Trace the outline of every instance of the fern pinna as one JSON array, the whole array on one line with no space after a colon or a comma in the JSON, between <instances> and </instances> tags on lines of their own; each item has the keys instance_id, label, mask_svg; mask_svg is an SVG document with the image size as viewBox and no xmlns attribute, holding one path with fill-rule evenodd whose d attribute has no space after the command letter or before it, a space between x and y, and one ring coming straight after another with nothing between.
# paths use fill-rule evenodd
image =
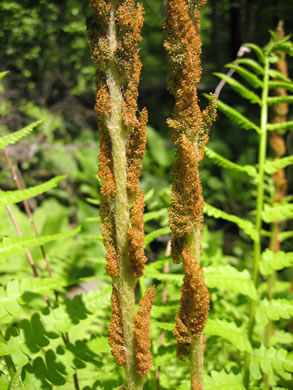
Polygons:
<instances>
[{"instance_id":1,"label":"fern pinna","mask_svg":"<svg viewBox=\"0 0 293 390\"><path fill-rule=\"evenodd\" d=\"M178 341L177 352L179 356L189 354L192 389L201 389L203 381L203 340L202 333L207 320L209 308L209 294L199 262L200 253L201 229L203 218L203 201L198 166L203 157L204 147L208 139L208 133L216 113L216 101L213 96L207 108L202 113L198 105L197 88L201 75L200 55L201 51L200 28L200 9L206 1L169 0L167 4L167 12L164 24L165 35L166 39L164 45L167 51L170 69L168 86L170 91L175 97L175 106L172 116L167 122L171 130L171 138L177 149L177 160L173 167L173 187L169 212L172 236L171 249L174 262L183 261L184 281L181 290L181 297L180 310L176 317L176 322L174 334Z\"/></svg>"},{"instance_id":2,"label":"fern pinna","mask_svg":"<svg viewBox=\"0 0 293 390\"><path fill-rule=\"evenodd\" d=\"M103 184L101 190L102 199L101 212L103 227L104 243L107 249L107 264L106 269L113 281L112 304L112 317L109 328L109 342L117 364L125 366L127 389L140 389L143 385L143 376L149 372L152 362L149 350L149 320L151 307L154 297L154 288L150 288L141 300L139 312L135 317L135 289L138 278L143 275L146 258L143 251L144 239L143 213L144 207L144 196L139 187L139 177L146 141L147 110L143 109L137 118L137 105L138 85L141 68L138 51L141 38L140 33L143 23L143 8L132 0L116 1L91 0L92 15L88 20L88 34L92 55L97 67L96 78L97 99L95 109L97 114L100 134L99 174Z\"/></svg>"},{"instance_id":3,"label":"fern pinna","mask_svg":"<svg viewBox=\"0 0 293 390\"><path fill-rule=\"evenodd\" d=\"M256 293L250 300L248 305L247 346L244 358L243 382L246 389L272 386L282 386L282 382L290 380L293 369L292 361L285 348L276 349L275 344L286 344L281 337L273 345L273 322L289 319L293 304L287 299L282 298L273 299L274 291L278 281L276 272L292 265L292 252L283 253L276 245L292 236L292 232L281 232L276 228L279 223L293 217L293 207L289 197L285 197L285 183L284 172L278 171L292 164L292 156L282 157L285 153L284 144L280 139L280 135L293 126L293 121L287 121L284 115L284 107L286 115L287 105L293 102L292 93L292 82L286 74L280 68L274 69L274 64L279 62L284 54L293 55L293 47L290 37L281 34L277 35L272 32L270 42L263 48L253 44L246 44L247 48L255 53L257 59L245 58L238 59L227 66L235 71L244 82L235 79L225 74L215 73L237 93L249 102L258 106L260 114L260 122L256 123L220 100L217 107L236 124L246 131L255 131L259 138L259 148L258 165L239 165L226 159L209 149L204 152L217 165L233 170L245 172L251 179L251 183L256 186L256 218L254 223L236 216L225 213L210 206L205 205L205 211L208 215L218 218L222 218L236 223L252 239L254 244L251 268L252 279ZM267 158L267 132L272 132L271 141L274 159ZM269 175L273 175L275 186L273 192L267 184L270 180ZM264 239L268 236L270 249L263 250ZM267 279L259 286L260 274ZM273 112L271 124L269 120L269 111L271 107ZM283 287L282 293L287 297L288 293ZM256 339L260 343L261 347L256 347ZM266 230L271 223L271 230ZM284 339L288 340L289 332ZM280 114L276 118L276 111Z\"/></svg>"}]
</instances>

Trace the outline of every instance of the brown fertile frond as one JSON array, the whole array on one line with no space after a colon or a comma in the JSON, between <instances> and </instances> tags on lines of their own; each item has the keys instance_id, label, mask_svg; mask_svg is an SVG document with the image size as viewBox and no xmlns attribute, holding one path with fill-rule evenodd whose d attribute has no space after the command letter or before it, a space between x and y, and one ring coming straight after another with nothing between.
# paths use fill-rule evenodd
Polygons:
<instances>
[{"instance_id":1,"label":"brown fertile frond","mask_svg":"<svg viewBox=\"0 0 293 390\"><path fill-rule=\"evenodd\" d=\"M138 312L135 316L134 320L135 324L135 331L136 348L137 368L136 373L141 376L147 375L151 369L152 363L152 357L150 351L151 344L150 341L150 317L152 305L154 302L155 291L155 287L151 286L146 292L139 302L139 308Z\"/></svg>"},{"instance_id":2,"label":"brown fertile frond","mask_svg":"<svg viewBox=\"0 0 293 390\"><path fill-rule=\"evenodd\" d=\"M202 386L201 385L195 377L192 379L192 390L202 390Z\"/></svg>"},{"instance_id":3,"label":"brown fertile frond","mask_svg":"<svg viewBox=\"0 0 293 390\"><path fill-rule=\"evenodd\" d=\"M119 299L118 294L115 288L113 286L111 299L112 303L112 314L108 331L109 335L108 342L112 348L111 352L115 359L118 366L125 365L126 361L125 349L124 345L123 330L121 316Z\"/></svg>"},{"instance_id":4,"label":"brown fertile frond","mask_svg":"<svg viewBox=\"0 0 293 390\"><path fill-rule=\"evenodd\" d=\"M179 314L177 314L174 335L180 344L187 344L191 342L191 337L198 337L202 332L206 324L209 308L210 297L204 278L203 272L198 261L196 259L190 252L189 248L185 246L182 251L182 259L184 270L184 281L181 290L181 297Z\"/></svg>"},{"instance_id":5,"label":"brown fertile frond","mask_svg":"<svg viewBox=\"0 0 293 390\"><path fill-rule=\"evenodd\" d=\"M146 109L143 109L140 114L137 124L133 131L130 135L128 143L127 152L127 163L128 167L127 172L127 187L129 195L136 194L139 190L139 178L140 172L142 165L141 161L144 156L144 152L146 145L146 126L148 119L148 114Z\"/></svg>"},{"instance_id":6,"label":"brown fertile frond","mask_svg":"<svg viewBox=\"0 0 293 390\"><path fill-rule=\"evenodd\" d=\"M145 266L144 266L147 260L146 256L145 256L143 247L144 245L144 226L143 222L144 202L144 194L141 190L137 195L134 205L131 211L131 218L130 220L131 224L131 228L128 229L129 248L130 256L130 267L131 273L134 278L138 278L143 275Z\"/></svg>"}]
</instances>

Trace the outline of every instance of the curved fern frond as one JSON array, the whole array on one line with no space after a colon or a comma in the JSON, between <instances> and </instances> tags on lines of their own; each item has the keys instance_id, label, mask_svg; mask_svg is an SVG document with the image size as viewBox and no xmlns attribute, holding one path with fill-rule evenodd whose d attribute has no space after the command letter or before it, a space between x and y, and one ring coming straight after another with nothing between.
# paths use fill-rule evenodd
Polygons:
<instances>
[{"instance_id":1,"label":"curved fern frond","mask_svg":"<svg viewBox=\"0 0 293 390\"><path fill-rule=\"evenodd\" d=\"M253 92L231 77L225 74L214 72L216 73L212 73L227 82L238 94L252 103L255 103L261 105L261 99Z\"/></svg>"},{"instance_id":2,"label":"curved fern frond","mask_svg":"<svg viewBox=\"0 0 293 390\"><path fill-rule=\"evenodd\" d=\"M252 353L252 348L250 343L246 335L246 334L242 328L238 328L235 323L222 320L208 319L206 326L203 332L204 334L212 336L219 336L223 338L228 341L235 346L238 350Z\"/></svg>"},{"instance_id":3,"label":"curved fern frond","mask_svg":"<svg viewBox=\"0 0 293 390\"><path fill-rule=\"evenodd\" d=\"M259 61L260 62L264 64L265 64L265 60L266 58L264 53L263 52L263 51L258 45L250 43L247 43L244 45L252 49L255 53Z\"/></svg>"},{"instance_id":4,"label":"curved fern frond","mask_svg":"<svg viewBox=\"0 0 293 390\"><path fill-rule=\"evenodd\" d=\"M267 127L268 130L285 130L293 128L293 121L289 121L287 122L271 124L268 124Z\"/></svg>"},{"instance_id":5,"label":"curved fern frond","mask_svg":"<svg viewBox=\"0 0 293 390\"><path fill-rule=\"evenodd\" d=\"M63 174L62 176L58 176L40 185L21 190L9 191L0 191L0 206L6 206L17 203L43 193L54 187L58 186L59 183L67 177Z\"/></svg>"},{"instance_id":6,"label":"curved fern frond","mask_svg":"<svg viewBox=\"0 0 293 390\"><path fill-rule=\"evenodd\" d=\"M268 97L267 100L267 104L270 105L282 103L289 103L287 104L293 103L293 96L291 95L287 95L289 96L278 96Z\"/></svg>"},{"instance_id":7,"label":"curved fern frond","mask_svg":"<svg viewBox=\"0 0 293 390\"><path fill-rule=\"evenodd\" d=\"M251 279L250 274L247 270L239 271L235 268L229 265L224 265L222 266L212 266L205 268L203 268L206 282L209 288L218 288L227 290L231 290L241 294L246 295L255 300L257 299L257 295L255 287Z\"/></svg>"},{"instance_id":8,"label":"curved fern frond","mask_svg":"<svg viewBox=\"0 0 293 390\"><path fill-rule=\"evenodd\" d=\"M282 81L269 81L268 84L269 88L273 89L277 88L281 88L291 92L293 92L293 85L291 81L291 83Z\"/></svg>"},{"instance_id":9,"label":"curved fern frond","mask_svg":"<svg viewBox=\"0 0 293 390\"><path fill-rule=\"evenodd\" d=\"M289 204L281 205L277 203L273 205L272 206L267 204L265 206L262 215L264 222L269 223L273 222L277 220L282 221L293 218L293 204Z\"/></svg>"},{"instance_id":10,"label":"curved fern frond","mask_svg":"<svg viewBox=\"0 0 293 390\"><path fill-rule=\"evenodd\" d=\"M246 234L253 240L258 240L258 235L253 223L251 221L245 220L241 218L231 214L229 214L206 203L205 203L203 212L208 215L217 219L222 219L235 223L239 228L243 229Z\"/></svg>"},{"instance_id":11,"label":"curved fern frond","mask_svg":"<svg viewBox=\"0 0 293 390\"><path fill-rule=\"evenodd\" d=\"M268 375L274 374L280 376L285 379L290 380L291 376L288 372L293 372L293 362L288 355L288 351L282 348L276 349L273 347L266 349L263 345L258 349L254 349L250 364L250 374L253 379L258 380L262 377L262 372Z\"/></svg>"},{"instance_id":12,"label":"curved fern frond","mask_svg":"<svg viewBox=\"0 0 293 390\"><path fill-rule=\"evenodd\" d=\"M241 114L236 110L231 107L220 100L218 100L218 109L222 112L234 123L238 125L245 130L249 130L252 129L258 132L259 133L260 132L260 128L254 123ZM202 94L208 99L209 99L211 95L206 94Z\"/></svg>"},{"instance_id":13,"label":"curved fern frond","mask_svg":"<svg viewBox=\"0 0 293 390\"><path fill-rule=\"evenodd\" d=\"M287 267L291 267L293 264L293 252L288 252L286 253L282 251L274 252L268 249L266 249L262 254L262 256L260 266L260 272L265 276L270 274L274 271L282 270L283 269Z\"/></svg>"},{"instance_id":14,"label":"curved fern frond","mask_svg":"<svg viewBox=\"0 0 293 390\"><path fill-rule=\"evenodd\" d=\"M290 319L293 315L293 302L285 299L274 299L269 301L265 299L258 304L256 314L256 320L258 323L265 324L268 320L277 321L281 319Z\"/></svg>"},{"instance_id":15,"label":"curved fern frond","mask_svg":"<svg viewBox=\"0 0 293 390\"><path fill-rule=\"evenodd\" d=\"M260 75L262 75L264 74L264 70L262 66L256 61L252 59L248 58L243 58L235 60L235 63L239 64L243 64L249 66L252 70L253 68L254 72Z\"/></svg>"},{"instance_id":16,"label":"curved fern frond","mask_svg":"<svg viewBox=\"0 0 293 390\"><path fill-rule=\"evenodd\" d=\"M40 236L32 237L12 237L4 238L0 245L0 257L10 256L16 253L20 253L26 249L24 248L29 248L43 245L49 242L70 237L75 235L79 233L81 229L80 226L70 231L49 235Z\"/></svg>"},{"instance_id":17,"label":"curved fern frond","mask_svg":"<svg viewBox=\"0 0 293 390\"><path fill-rule=\"evenodd\" d=\"M240 374L236 375L232 373L226 373L225 371L215 372L217 371L212 371L210 375L211 376L205 376L204 379L204 386L205 390L228 390L226 389L235 390L245 390L245 388L242 383L242 379Z\"/></svg>"},{"instance_id":18,"label":"curved fern frond","mask_svg":"<svg viewBox=\"0 0 293 390\"><path fill-rule=\"evenodd\" d=\"M28 135L38 126L44 122L44 120L37 120L24 128L20 130L0 138L0 149L2 149L9 145L15 144L17 142L21 139Z\"/></svg>"},{"instance_id":19,"label":"curved fern frond","mask_svg":"<svg viewBox=\"0 0 293 390\"><path fill-rule=\"evenodd\" d=\"M288 156L278 159L270 160L266 160L264 168L266 173L270 174L271 175L278 171L280 169L286 168L289 165L293 164L293 155L289 156Z\"/></svg>"},{"instance_id":20,"label":"curved fern frond","mask_svg":"<svg viewBox=\"0 0 293 390\"><path fill-rule=\"evenodd\" d=\"M263 87L263 83L255 74L240 66L234 63L230 63L226 65L225 66L225 67L233 69L245 80L253 87L256 88L261 88Z\"/></svg>"},{"instance_id":21,"label":"curved fern frond","mask_svg":"<svg viewBox=\"0 0 293 390\"><path fill-rule=\"evenodd\" d=\"M205 155L210 159L217 165L225 168L239 171L247 173L248 175L253 177L254 178L258 177L257 176L257 171L255 167L251 165L246 165L242 166L231 161L223 157L211 149L207 147L205 147L204 152L205 150Z\"/></svg>"},{"instance_id":22,"label":"curved fern frond","mask_svg":"<svg viewBox=\"0 0 293 390\"><path fill-rule=\"evenodd\" d=\"M291 82L290 78L287 77L278 71L274 69L270 69L269 72L270 77L272 78L281 80L289 83Z\"/></svg>"}]
</instances>

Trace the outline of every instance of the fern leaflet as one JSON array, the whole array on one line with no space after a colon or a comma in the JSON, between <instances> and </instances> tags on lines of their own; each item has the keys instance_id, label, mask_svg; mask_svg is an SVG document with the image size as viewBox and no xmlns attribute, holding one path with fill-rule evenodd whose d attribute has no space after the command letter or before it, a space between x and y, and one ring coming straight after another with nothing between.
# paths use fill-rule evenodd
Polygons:
<instances>
[{"instance_id":1,"label":"fern leaflet","mask_svg":"<svg viewBox=\"0 0 293 390\"><path fill-rule=\"evenodd\" d=\"M281 319L290 319L293 315L293 303L288 300L284 299L275 299L268 301L267 299L263 299L259 304L257 308L256 319L258 323L265 324L269 320L277 321Z\"/></svg>"},{"instance_id":2,"label":"fern leaflet","mask_svg":"<svg viewBox=\"0 0 293 390\"><path fill-rule=\"evenodd\" d=\"M264 222L269 223L273 222L277 220L282 221L292 218L293 218L293 204L289 204L281 205L278 203L271 205L266 204L263 211L262 216Z\"/></svg>"},{"instance_id":3,"label":"fern leaflet","mask_svg":"<svg viewBox=\"0 0 293 390\"><path fill-rule=\"evenodd\" d=\"M289 82L275 81L269 81L268 85L270 89L280 88L284 89L288 91L293 92L293 84Z\"/></svg>"},{"instance_id":4,"label":"fern leaflet","mask_svg":"<svg viewBox=\"0 0 293 390\"><path fill-rule=\"evenodd\" d=\"M211 376L205 376L204 379L204 386L205 390L224 390L228 389L233 390L245 390L244 386L243 386L241 377L240 374L236 375L232 373L227 373L224 371L216 372L218 371L212 371L210 375Z\"/></svg>"},{"instance_id":5,"label":"fern leaflet","mask_svg":"<svg viewBox=\"0 0 293 390\"><path fill-rule=\"evenodd\" d=\"M235 63L239 64L243 64L248 66L256 72L254 73L260 74L258 75L263 75L264 73L264 71L261 65L256 61L252 59L248 58L243 58L235 60Z\"/></svg>"},{"instance_id":6,"label":"fern leaflet","mask_svg":"<svg viewBox=\"0 0 293 390\"><path fill-rule=\"evenodd\" d=\"M260 128L258 126L234 109L220 100L217 101L219 110L225 114L232 122L237 124L238 125L242 128L246 130L254 129L255 131L260 132ZM209 99L211 95L205 94L204 95L205 97Z\"/></svg>"},{"instance_id":7,"label":"fern leaflet","mask_svg":"<svg viewBox=\"0 0 293 390\"><path fill-rule=\"evenodd\" d=\"M231 161L223 157L211 149L207 147L205 147L205 155L210 159L217 165L222 167L247 173L248 175L253 177L256 178L257 176L257 172L255 167L251 165L248 165L242 166Z\"/></svg>"},{"instance_id":8,"label":"fern leaflet","mask_svg":"<svg viewBox=\"0 0 293 390\"><path fill-rule=\"evenodd\" d=\"M0 206L6 206L23 201L23 200L28 199L47 191L52 188L57 187L60 182L66 178L66 176L58 176L40 185L21 190L9 191L0 191Z\"/></svg>"},{"instance_id":9,"label":"fern leaflet","mask_svg":"<svg viewBox=\"0 0 293 390\"><path fill-rule=\"evenodd\" d=\"M232 344L240 351L252 352L252 348L248 339L243 329L237 327L235 323L231 322L228 322L224 320L208 319L206 326L203 333L212 336L219 336L230 342Z\"/></svg>"},{"instance_id":10,"label":"fern leaflet","mask_svg":"<svg viewBox=\"0 0 293 390\"><path fill-rule=\"evenodd\" d=\"M259 61L264 64L266 59L265 55L262 50L258 45L250 43L248 43L244 45L252 49L255 53Z\"/></svg>"},{"instance_id":11,"label":"fern leaflet","mask_svg":"<svg viewBox=\"0 0 293 390\"><path fill-rule=\"evenodd\" d=\"M267 125L267 129L270 130L285 130L289 129L293 127L293 121L288 121L286 122L270 124ZM281 102L277 102L275 103L279 103ZM274 103L273 103L271 104L276 104Z\"/></svg>"},{"instance_id":12,"label":"fern leaflet","mask_svg":"<svg viewBox=\"0 0 293 390\"><path fill-rule=\"evenodd\" d=\"M0 149L2 149L9 145L15 144L17 142L21 139L28 135L38 126L44 122L44 120L37 120L24 128L20 130L6 136L1 137L0 140Z\"/></svg>"},{"instance_id":13,"label":"fern leaflet","mask_svg":"<svg viewBox=\"0 0 293 390\"><path fill-rule=\"evenodd\" d=\"M263 83L256 75L244 68L238 65L231 63L233 64L228 64L224 66L233 69L245 79L252 87L257 88L262 88L263 84Z\"/></svg>"},{"instance_id":14,"label":"fern leaflet","mask_svg":"<svg viewBox=\"0 0 293 390\"><path fill-rule=\"evenodd\" d=\"M229 214L212 206L205 203L204 208L204 213L210 216L218 219L219 218L232 222L234 222L239 228L243 229L246 234L253 240L257 240L258 236L255 228L252 222L243 219L234 215Z\"/></svg>"},{"instance_id":15,"label":"fern leaflet","mask_svg":"<svg viewBox=\"0 0 293 390\"><path fill-rule=\"evenodd\" d=\"M267 173L271 175L278 171L280 169L286 168L289 165L293 164L293 155L289 156L288 156L278 159L270 160L266 160L265 164L265 168L264 166L266 173Z\"/></svg>"},{"instance_id":16,"label":"fern leaflet","mask_svg":"<svg viewBox=\"0 0 293 390\"><path fill-rule=\"evenodd\" d=\"M262 345L259 349L254 349L253 355L251 359L250 366L250 372L253 379L259 380L262 376L261 372L270 375L273 373L285 379L290 380L291 376L288 372L293 372L293 360L289 358L288 353L284 348L275 349L273 346L267 349Z\"/></svg>"},{"instance_id":17,"label":"fern leaflet","mask_svg":"<svg viewBox=\"0 0 293 390\"><path fill-rule=\"evenodd\" d=\"M274 252L268 249L266 249L262 254L262 260L260 264L260 269L261 273L265 276L270 274L275 270L281 270L287 267L291 267L293 264L293 252L288 252L286 253L282 251Z\"/></svg>"},{"instance_id":18,"label":"fern leaflet","mask_svg":"<svg viewBox=\"0 0 293 390\"><path fill-rule=\"evenodd\" d=\"M255 103L261 105L261 99L253 92L231 77L221 73L215 72L214 75L215 75L227 82L238 94L252 103Z\"/></svg>"}]
</instances>

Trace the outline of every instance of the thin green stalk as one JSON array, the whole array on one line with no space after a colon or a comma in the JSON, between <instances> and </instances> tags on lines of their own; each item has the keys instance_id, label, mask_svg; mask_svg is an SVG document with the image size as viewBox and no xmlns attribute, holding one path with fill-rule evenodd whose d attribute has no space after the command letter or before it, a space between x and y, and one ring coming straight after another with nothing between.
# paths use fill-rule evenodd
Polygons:
<instances>
[{"instance_id":1,"label":"thin green stalk","mask_svg":"<svg viewBox=\"0 0 293 390\"><path fill-rule=\"evenodd\" d=\"M267 138L267 132L268 110L267 99L269 90L268 86L269 76L269 61L267 57L265 61L263 85L261 109L261 117L260 126L261 130L259 134L260 136L259 142L258 181L257 189L256 212L256 220L257 240L254 241L253 275L253 282L256 288L257 287L259 275L259 264L261 256L261 243L262 215L264 199L264 168L266 156ZM248 337L250 342L252 342L253 331L256 306L256 301L252 300L251 299L249 307ZM244 380L244 384L248 390L249 388L249 365L251 357L251 354L247 352L245 357Z\"/></svg>"}]
</instances>

